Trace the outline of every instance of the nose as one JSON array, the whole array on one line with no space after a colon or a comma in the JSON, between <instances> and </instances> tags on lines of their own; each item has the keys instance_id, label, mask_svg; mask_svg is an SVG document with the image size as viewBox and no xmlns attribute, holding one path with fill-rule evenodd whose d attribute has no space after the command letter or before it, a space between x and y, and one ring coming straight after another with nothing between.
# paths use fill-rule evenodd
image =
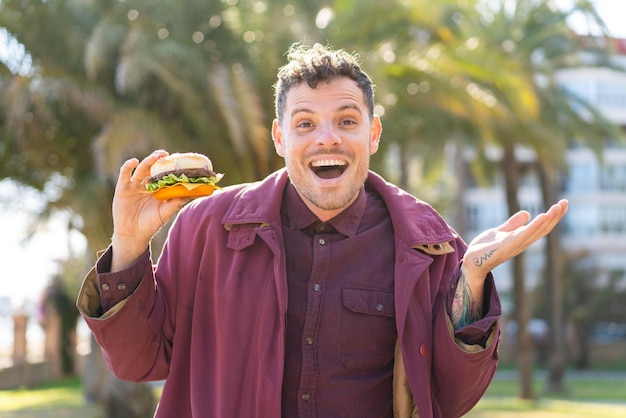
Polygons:
<instances>
[{"instance_id":1,"label":"nose","mask_svg":"<svg viewBox=\"0 0 626 418\"><path fill-rule=\"evenodd\" d=\"M337 128L331 123L325 123L320 125L316 139L316 145L323 147L332 147L340 145L341 141L341 137L339 133Z\"/></svg>"}]
</instances>

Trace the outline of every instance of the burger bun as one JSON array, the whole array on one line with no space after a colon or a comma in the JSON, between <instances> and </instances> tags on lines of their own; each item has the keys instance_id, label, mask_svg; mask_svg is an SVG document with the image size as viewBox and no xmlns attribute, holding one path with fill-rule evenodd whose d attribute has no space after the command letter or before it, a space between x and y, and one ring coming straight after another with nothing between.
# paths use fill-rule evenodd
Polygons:
<instances>
[{"instance_id":1,"label":"burger bun","mask_svg":"<svg viewBox=\"0 0 626 418\"><path fill-rule=\"evenodd\" d=\"M153 177L161 173L179 170L202 168L206 168L210 171L213 171L213 166L211 160L205 155L197 153L188 152L186 153L174 153L159 159L150 167L150 176Z\"/></svg>"}]
</instances>

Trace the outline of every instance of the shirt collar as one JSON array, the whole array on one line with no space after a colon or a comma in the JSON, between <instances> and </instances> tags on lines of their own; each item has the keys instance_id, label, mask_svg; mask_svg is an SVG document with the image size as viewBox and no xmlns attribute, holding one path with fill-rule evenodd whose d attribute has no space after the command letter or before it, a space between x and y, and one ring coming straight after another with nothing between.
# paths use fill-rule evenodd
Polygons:
<instances>
[{"instance_id":1,"label":"shirt collar","mask_svg":"<svg viewBox=\"0 0 626 418\"><path fill-rule=\"evenodd\" d=\"M290 228L295 229L304 229L316 223L322 222L311 212L297 192L292 184L288 183L284 196L284 206L286 213ZM331 219L326 222L330 224L340 233L347 236L351 236L355 235L366 208L366 202L365 187L362 186L355 201L347 208Z\"/></svg>"}]
</instances>

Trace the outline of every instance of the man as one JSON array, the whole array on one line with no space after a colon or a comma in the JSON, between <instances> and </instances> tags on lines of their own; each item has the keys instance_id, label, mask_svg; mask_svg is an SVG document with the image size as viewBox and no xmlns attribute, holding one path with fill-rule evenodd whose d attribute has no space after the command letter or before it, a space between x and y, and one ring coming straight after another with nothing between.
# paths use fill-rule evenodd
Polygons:
<instances>
[{"instance_id":1,"label":"man","mask_svg":"<svg viewBox=\"0 0 626 418\"><path fill-rule=\"evenodd\" d=\"M152 236L188 201L181 199L158 201L141 191L151 165L167 152L158 150L140 162L133 158L122 165L113 202L114 231L111 244L86 279L78 299L79 308L102 348L111 370L122 379L138 381L166 379L157 417L423 417L460 417L482 397L496 369L500 306L490 271L550 232L567 211L567 201L559 202L527 224L529 213L519 212L502 225L480 235L468 247L431 207L393 186L369 170L369 157L377 151L382 129L379 117L373 114L373 84L352 55L317 45L311 48L296 46L290 50L288 63L280 69L276 86L276 117L271 130L277 153L285 158L286 167L257 183L227 187L210 197L193 201L180 210L156 267L151 264L149 245Z\"/></svg>"}]
</instances>

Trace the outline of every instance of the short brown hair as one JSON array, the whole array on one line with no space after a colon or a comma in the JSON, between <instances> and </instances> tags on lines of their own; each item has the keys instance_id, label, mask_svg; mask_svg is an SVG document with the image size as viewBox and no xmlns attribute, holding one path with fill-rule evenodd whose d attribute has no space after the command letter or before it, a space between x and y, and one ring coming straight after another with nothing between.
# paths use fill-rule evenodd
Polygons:
<instances>
[{"instance_id":1,"label":"short brown hair","mask_svg":"<svg viewBox=\"0 0 626 418\"><path fill-rule=\"evenodd\" d=\"M334 78L344 76L352 78L363 91L365 102L368 106L371 118L373 114L374 100L374 87L372 81L360 65L358 56L342 50L335 50L318 44L308 47L301 44L293 44L287 52L288 62L278 70L278 79L274 86L275 90L275 115L278 120L282 121L284 107L286 95L290 88L305 82L312 88L316 88L319 82L331 82Z\"/></svg>"}]
</instances>

